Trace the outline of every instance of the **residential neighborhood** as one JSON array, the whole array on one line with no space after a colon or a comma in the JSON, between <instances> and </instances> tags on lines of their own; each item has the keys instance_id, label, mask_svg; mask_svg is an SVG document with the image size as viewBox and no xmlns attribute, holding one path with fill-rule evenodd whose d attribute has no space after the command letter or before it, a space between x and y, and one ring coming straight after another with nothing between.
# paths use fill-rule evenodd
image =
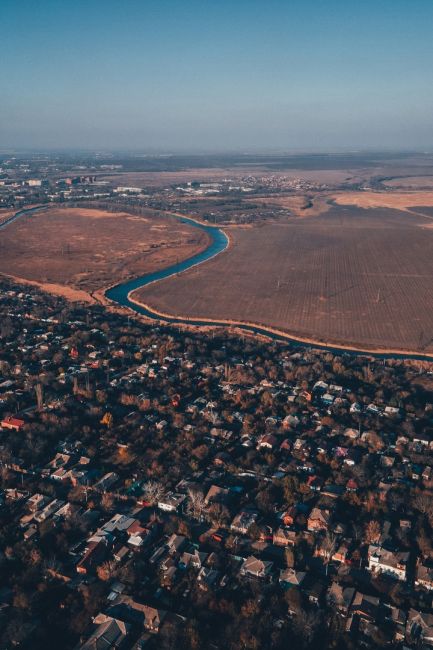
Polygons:
<instances>
[{"instance_id":1,"label":"residential neighborhood","mask_svg":"<svg viewBox=\"0 0 433 650\"><path fill-rule=\"evenodd\" d=\"M433 647L433 557L432 524L433 378L431 365L334 354L231 335L210 336L130 321L98 305L86 309L40 291L3 280L0 302L0 452L1 474L0 513L0 627L9 647L44 648L47 631L64 648L224 648L229 638L247 648L285 647L293 641L308 647L389 647Z\"/></svg>"}]
</instances>

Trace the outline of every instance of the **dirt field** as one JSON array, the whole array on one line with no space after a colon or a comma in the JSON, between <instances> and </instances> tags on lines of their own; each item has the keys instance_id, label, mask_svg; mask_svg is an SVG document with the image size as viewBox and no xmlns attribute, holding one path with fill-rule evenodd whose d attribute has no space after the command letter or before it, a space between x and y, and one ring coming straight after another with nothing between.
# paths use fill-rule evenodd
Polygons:
<instances>
[{"instance_id":1,"label":"dirt field","mask_svg":"<svg viewBox=\"0 0 433 650\"><path fill-rule=\"evenodd\" d=\"M414 189L418 189L433 188L433 176L419 176L407 177L395 178L387 181L383 181L383 185L387 187L393 188Z\"/></svg>"},{"instance_id":2,"label":"dirt field","mask_svg":"<svg viewBox=\"0 0 433 650\"><path fill-rule=\"evenodd\" d=\"M306 217L317 216L325 212L330 209L330 204L328 203L329 197L323 194L315 195L303 195L271 196L268 198L262 198L248 199L248 201L254 201L254 203L260 203L269 206L276 206L284 208L288 210L294 215L298 217Z\"/></svg>"},{"instance_id":3,"label":"dirt field","mask_svg":"<svg viewBox=\"0 0 433 650\"><path fill-rule=\"evenodd\" d=\"M371 349L433 351L433 230L419 227L430 223L422 216L401 211L385 209L366 210L354 207L335 206L322 216L265 225L261 227L229 229L232 245L229 250L202 266L134 293L133 297L162 312L195 318L221 319L262 324L287 331L297 336L327 343L337 343Z\"/></svg>"},{"instance_id":4,"label":"dirt field","mask_svg":"<svg viewBox=\"0 0 433 650\"><path fill-rule=\"evenodd\" d=\"M416 192L395 192L391 193L371 192L354 192L340 193L333 195L334 201L340 205L354 205L363 208L378 208L382 207L400 210L407 210L416 206L433 206L433 191L427 191L425 192L420 191Z\"/></svg>"},{"instance_id":5,"label":"dirt field","mask_svg":"<svg viewBox=\"0 0 433 650\"><path fill-rule=\"evenodd\" d=\"M97 290L124 279L158 269L195 254L207 246L208 239L206 234L169 216L162 215L141 217L80 208L63 208L53 207L44 212L22 217L2 230L0 238L0 272L42 284L49 290L77 299L85 295L75 291L88 292ZM68 287L64 292L61 287Z\"/></svg>"},{"instance_id":6,"label":"dirt field","mask_svg":"<svg viewBox=\"0 0 433 650\"><path fill-rule=\"evenodd\" d=\"M15 215L16 210L10 209L0 209L0 225L7 219L13 215L14 213Z\"/></svg>"}]
</instances>

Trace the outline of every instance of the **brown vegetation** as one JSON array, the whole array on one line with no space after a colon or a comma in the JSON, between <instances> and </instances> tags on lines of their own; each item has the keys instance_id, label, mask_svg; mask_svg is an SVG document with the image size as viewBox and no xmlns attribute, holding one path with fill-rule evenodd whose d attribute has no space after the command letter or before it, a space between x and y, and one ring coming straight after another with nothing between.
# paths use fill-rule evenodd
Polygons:
<instances>
[{"instance_id":1,"label":"brown vegetation","mask_svg":"<svg viewBox=\"0 0 433 650\"><path fill-rule=\"evenodd\" d=\"M364 210L357 208L334 207L325 214L309 219L275 223L256 228L230 230L232 244L229 250L205 264L176 277L155 284L134 293L133 297L162 312L196 318L220 319L258 323L283 330L300 337L326 342L336 342L365 348L425 351L433 349L433 255L433 231L420 228L427 220L420 215L386 209Z\"/></svg>"},{"instance_id":2,"label":"brown vegetation","mask_svg":"<svg viewBox=\"0 0 433 650\"><path fill-rule=\"evenodd\" d=\"M416 189L433 188L433 175L427 175L425 176L419 176L399 177L388 180L382 182L386 187L397 188L412 189Z\"/></svg>"},{"instance_id":3,"label":"brown vegetation","mask_svg":"<svg viewBox=\"0 0 433 650\"><path fill-rule=\"evenodd\" d=\"M94 291L132 276L137 276L160 268L190 256L205 248L208 242L206 234L167 215L156 215L150 211L145 217L80 208L62 208L56 207L18 219L2 231L0 242L0 272L42 285L47 289L73 299L83 298L82 292Z\"/></svg>"},{"instance_id":4,"label":"brown vegetation","mask_svg":"<svg viewBox=\"0 0 433 650\"><path fill-rule=\"evenodd\" d=\"M317 216L330 209L330 197L324 194L309 195L307 194L293 194L285 196L278 195L265 198L256 198L249 200L255 203L263 204L269 206L277 206L287 209L292 214L298 217L306 217Z\"/></svg>"},{"instance_id":5,"label":"brown vegetation","mask_svg":"<svg viewBox=\"0 0 433 650\"><path fill-rule=\"evenodd\" d=\"M433 206L433 191L427 191L425 192L394 192L390 193L372 192L362 192L340 193L333 196L335 202L340 205L354 205L363 208L387 208L401 210L407 209L416 206Z\"/></svg>"}]
</instances>

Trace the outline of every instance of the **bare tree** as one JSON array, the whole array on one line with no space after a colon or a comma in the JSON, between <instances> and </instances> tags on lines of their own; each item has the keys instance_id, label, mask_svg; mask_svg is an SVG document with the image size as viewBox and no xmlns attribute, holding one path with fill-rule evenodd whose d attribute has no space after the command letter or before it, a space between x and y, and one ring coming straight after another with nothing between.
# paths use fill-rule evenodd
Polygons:
<instances>
[{"instance_id":1,"label":"bare tree","mask_svg":"<svg viewBox=\"0 0 433 650\"><path fill-rule=\"evenodd\" d=\"M419 492L415 497L413 501L413 505L415 509L419 511L421 514L426 515L430 519L433 515L433 502L432 498L427 493Z\"/></svg>"},{"instance_id":2,"label":"bare tree","mask_svg":"<svg viewBox=\"0 0 433 650\"><path fill-rule=\"evenodd\" d=\"M61 564L57 558L53 556L51 556L43 561L43 568L44 572L49 573L56 573L60 571L61 569Z\"/></svg>"},{"instance_id":3,"label":"bare tree","mask_svg":"<svg viewBox=\"0 0 433 650\"><path fill-rule=\"evenodd\" d=\"M325 536L321 545L323 561L325 565L326 569L326 575L328 575L328 568L336 547L337 537L333 534L328 531Z\"/></svg>"},{"instance_id":4,"label":"bare tree","mask_svg":"<svg viewBox=\"0 0 433 650\"><path fill-rule=\"evenodd\" d=\"M227 508L223 505L219 503L215 503L210 506L208 511L209 515L209 518L213 525L218 526L218 527L224 525L228 521L230 513Z\"/></svg>"},{"instance_id":5,"label":"bare tree","mask_svg":"<svg viewBox=\"0 0 433 650\"><path fill-rule=\"evenodd\" d=\"M305 610L301 610L294 619L294 626L296 631L307 646L312 642L320 625L320 618L317 612L306 612Z\"/></svg>"},{"instance_id":6,"label":"bare tree","mask_svg":"<svg viewBox=\"0 0 433 650\"><path fill-rule=\"evenodd\" d=\"M198 490L188 489L188 495L189 499L187 509L187 514L193 518L201 522L204 518L203 514L205 510L207 505L204 497L202 493Z\"/></svg>"},{"instance_id":7,"label":"bare tree","mask_svg":"<svg viewBox=\"0 0 433 650\"><path fill-rule=\"evenodd\" d=\"M381 527L378 521L372 519L367 525L365 531L365 539L369 544L378 542L380 538L381 534Z\"/></svg>"},{"instance_id":8,"label":"bare tree","mask_svg":"<svg viewBox=\"0 0 433 650\"><path fill-rule=\"evenodd\" d=\"M143 495L145 499L150 505L155 506L160 500L164 494L164 490L161 484L157 481L148 480L143 486Z\"/></svg>"},{"instance_id":9,"label":"bare tree","mask_svg":"<svg viewBox=\"0 0 433 650\"><path fill-rule=\"evenodd\" d=\"M111 512L113 508L115 500L114 499L113 495L109 493L104 493L102 496L101 500L101 504L103 508L106 512Z\"/></svg>"},{"instance_id":10,"label":"bare tree","mask_svg":"<svg viewBox=\"0 0 433 650\"><path fill-rule=\"evenodd\" d=\"M43 386L40 382L35 385L35 390L37 402L37 407L39 411L42 409L43 403Z\"/></svg>"}]
</instances>

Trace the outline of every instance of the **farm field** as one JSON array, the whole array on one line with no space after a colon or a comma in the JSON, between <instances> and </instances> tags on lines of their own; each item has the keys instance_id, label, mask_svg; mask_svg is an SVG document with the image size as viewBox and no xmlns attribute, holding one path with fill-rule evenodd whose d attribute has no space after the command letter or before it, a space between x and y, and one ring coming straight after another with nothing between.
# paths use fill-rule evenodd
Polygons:
<instances>
[{"instance_id":1,"label":"farm field","mask_svg":"<svg viewBox=\"0 0 433 650\"><path fill-rule=\"evenodd\" d=\"M433 188L433 175L429 175L427 176L419 176L399 177L388 180L381 183L387 187L399 189L418 189Z\"/></svg>"},{"instance_id":2,"label":"farm field","mask_svg":"<svg viewBox=\"0 0 433 650\"><path fill-rule=\"evenodd\" d=\"M433 207L433 191L401 192L396 192L391 193L373 192L354 192L340 193L332 195L333 200L338 204L347 206L351 205L363 208L386 208L411 211L415 206L429 206Z\"/></svg>"},{"instance_id":3,"label":"farm field","mask_svg":"<svg viewBox=\"0 0 433 650\"><path fill-rule=\"evenodd\" d=\"M134 292L133 298L161 312L185 317L248 322L269 326L302 338L328 343L335 343L367 349L419 351L433 351L433 229L424 227L432 223L426 217L389 208L364 209L352 206L334 206L322 215L301 220L296 218L260 226L226 229L232 241L228 250L202 266Z\"/></svg>"},{"instance_id":4,"label":"farm field","mask_svg":"<svg viewBox=\"0 0 433 650\"><path fill-rule=\"evenodd\" d=\"M156 215L150 211L148 216L143 217L92 209L51 207L42 212L19 218L2 231L0 239L0 273L35 282L68 298L81 299L92 292L128 278L156 270L197 253L208 245L208 238L206 234L167 215Z\"/></svg>"}]
</instances>

